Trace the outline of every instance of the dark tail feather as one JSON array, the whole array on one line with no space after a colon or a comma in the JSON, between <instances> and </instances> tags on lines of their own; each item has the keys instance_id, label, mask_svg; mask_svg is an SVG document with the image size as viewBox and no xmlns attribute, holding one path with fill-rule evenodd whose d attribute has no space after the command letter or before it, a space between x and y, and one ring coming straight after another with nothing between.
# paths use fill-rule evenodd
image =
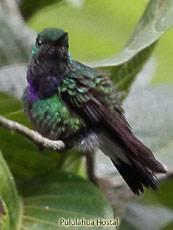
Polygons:
<instances>
[{"instance_id":1,"label":"dark tail feather","mask_svg":"<svg viewBox=\"0 0 173 230\"><path fill-rule=\"evenodd\" d=\"M131 133L127 136L127 140L131 138L131 142L136 152L132 152L132 149L127 146L122 140L116 141L116 137L114 138L107 135L103 135L102 140L102 144L101 148L104 153L110 157L113 163L123 178L129 186L134 193L138 195L143 191L143 187L147 187L147 188L151 187L153 190L157 189L157 181L154 173L166 173L166 171L160 162L157 161L151 151L144 145Z\"/></svg>"},{"instance_id":2,"label":"dark tail feather","mask_svg":"<svg viewBox=\"0 0 173 230\"><path fill-rule=\"evenodd\" d=\"M134 193L139 195L140 192L143 192L143 186L152 188L157 190L157 182L154 173L166 173L165 169L160 162L156 160L150 149L145 146L139 139L135 137L130 128L128 124L122 114L119 119L112 119L108 116L105 116L103 123L104 132L103 145L103 152L107 154L111 159L113 163L121 175Z\"/></svg>"},{"instance_id":3,"label":"dark tail feather","mask_svg":"<svg viewBox=\"0 0 173 230\"><path fill-rule=\"evenodd\" d=\"M132 159L131 159L134 163L134 164L144 168L143 166L147 167L148 168L152 171L156 173L166 173L166 171L162 164L158 161L156 159L150 149L145 146L141 141L132 134L133 139L132 143L135 148L137 152L136 160L136 162L134 158ZM138 163L139 161L139 165Z\"/></svg>"},{"instance_id":4,"label":"dark tail feather","mask_svg":"<svg viewBox=\"0 0 173 230\"><path fill-rule=\"evenodd\" d=\"M138 195L141 193L139 192L144 192L143 186L147 187L148 188L150 187L155 190L159 187L157 187L157 182L153 174L150 170L145 167L140 163L135 160L133 160L131 161L131 165L128 164L119 159L118 158L118 163L117 163L112 160L113 163L123 178L134 193Z\"/></svg>"}]
</instances>

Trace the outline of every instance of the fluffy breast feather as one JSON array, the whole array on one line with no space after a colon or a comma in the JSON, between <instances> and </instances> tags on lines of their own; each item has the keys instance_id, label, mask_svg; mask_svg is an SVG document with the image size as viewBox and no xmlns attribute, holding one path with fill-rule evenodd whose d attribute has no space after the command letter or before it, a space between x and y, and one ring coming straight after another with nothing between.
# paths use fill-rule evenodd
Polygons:
<instances>
[{"instance_id":1,"label":"fluffy breast feather","mask_svg":"<svg viewBox=\"0 0 173 230\"><path fill-rule=\"evenodd\" d=\"M60 98L57 92L53 96L46 99L33 101L29 101L27 96L28 94L28 88L26 88L22 99L24 108L24 112L28 115L30 120L34 126L37 130L39 132L44 136L48 138L53 140L57 140L59 139L64 141L82 130L85 130L86 127L84 122L77 114L72 111L70 111L68 107Z\"/></svg>"}]
</instances>

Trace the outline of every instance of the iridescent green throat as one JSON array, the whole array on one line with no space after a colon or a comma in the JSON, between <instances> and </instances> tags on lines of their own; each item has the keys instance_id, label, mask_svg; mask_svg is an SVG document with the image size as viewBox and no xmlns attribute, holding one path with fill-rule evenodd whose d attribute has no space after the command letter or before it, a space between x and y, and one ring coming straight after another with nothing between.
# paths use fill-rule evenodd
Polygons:
<instances>
[{"instance_id":1,"label":"iridescent green throat","mask_svg":"<svg viewBox=\"0 0 173 230\"><path fill-rule=\"evenodd\" d=\"M32 54L30 58L30 61L32 59L34 55L38 53L39 49L36 45L35 45L32 50Z\"/></svg>"}]
</instances>

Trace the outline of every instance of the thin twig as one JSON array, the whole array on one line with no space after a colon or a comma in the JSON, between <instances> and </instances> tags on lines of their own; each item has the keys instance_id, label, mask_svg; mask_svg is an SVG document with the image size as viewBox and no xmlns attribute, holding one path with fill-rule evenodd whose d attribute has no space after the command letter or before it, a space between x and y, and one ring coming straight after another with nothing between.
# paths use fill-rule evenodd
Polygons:
<instances>
[{"instance_id":1,"label":"thin twig","mask_svg":"<svg viewBox=\"0 0 173 230\"><path fill-rule=\"evenodd\" d=\"M60 140L54 141L53 141L49 139L44 137L38 133L38 132L31 129L19 123L8 119L0 115L0 126L7 129L12 130L18 133L19 133L24 136L28 139L35 143L39 148L44 149L44 148L47 149L57 151L61 151L65 148L65 144L61 141Z\"/></svg>"},{"instance_id":2,"label":"thin twig","mask_svg":"<svg viewBox=\"0 0 173 230\"><path fill-rule=\"evenodd\" d=\"M94 167L95 169L95 152L93 151L94 152L90 151L87 151L85 154L86 158L87 172L89 180L95 184L97 186L98 186L97 179L95 176Z\"/></svg>"}]
</instances>

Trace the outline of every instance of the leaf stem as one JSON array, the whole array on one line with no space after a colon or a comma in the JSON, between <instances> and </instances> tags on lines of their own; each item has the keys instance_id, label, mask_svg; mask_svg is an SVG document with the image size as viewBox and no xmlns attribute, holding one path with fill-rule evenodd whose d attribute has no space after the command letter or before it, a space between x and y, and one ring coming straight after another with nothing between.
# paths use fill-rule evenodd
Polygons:
<instances>
[{"instance_id":1,"label":"leaf stem","mask_svg":"<svg viewBox=\"0 0 173 230\"><path fill-rule=\"evenodd\" d=\"M7 129L14 131L22 135L31 141L35 144L41 149L47 149L56 151L60 151L64 149L65 148L65 144L61 141L60 140L54 141L44 137L38 133L38 132L31 129L19 123L8 119L0 115L0 126Z\"/></svg>"},{"instance_id":2,"label":"leaf stem","mask_svg":"<svg viewBox=\"0 0 173 230\"><path fill-rule=\"evenodd\" d=\"M95 166L94 162L95 160L95 153L94 151L92 152L89 151L85 153L86 159L87 168L87 172L89 180L95 184L97 187L98 185L98 184L97 180L95 176L94 170Z\"/></svg>"}]
</instances>

